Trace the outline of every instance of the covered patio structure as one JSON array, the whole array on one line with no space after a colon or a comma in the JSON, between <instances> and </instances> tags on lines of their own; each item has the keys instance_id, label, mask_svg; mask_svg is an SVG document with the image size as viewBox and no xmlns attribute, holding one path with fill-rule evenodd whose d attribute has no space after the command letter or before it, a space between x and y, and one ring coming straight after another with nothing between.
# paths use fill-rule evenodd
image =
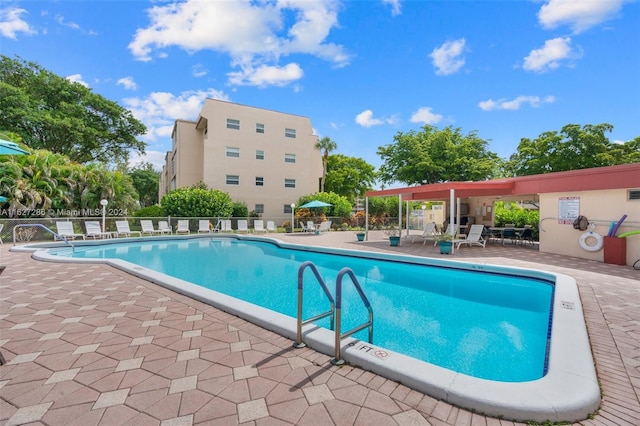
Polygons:
<instances>
[{"instance_id":1,"label":"covered patio structure","mask_svg":"<svg viewBox=\"0 0 640 426\"><path fill-rule=\"evenodd\" d=\"M628 215L620 232L640 229L640 163L613 166L473 182L450 182L404 187L366 192L365 210L368 224L368 197L398 196L400 201L398 215L399 225L402 229L402 201L443 201L447 203L448 216L460 224L465 214L469 223L480 223L491 226L494 220L493 203L498 200L505 201L533 201L540 207L540 250L548 252L604 261L602 252L588 252L581 249L573 227L569 226L578 215L585 215L600 234L606 235L611 222L619 220L623 215ZM640 257L640 234L627 237L626 263L631 264ZM568 205L572 207L571 211L562 210Z\"/></svg>"}]
</instances>

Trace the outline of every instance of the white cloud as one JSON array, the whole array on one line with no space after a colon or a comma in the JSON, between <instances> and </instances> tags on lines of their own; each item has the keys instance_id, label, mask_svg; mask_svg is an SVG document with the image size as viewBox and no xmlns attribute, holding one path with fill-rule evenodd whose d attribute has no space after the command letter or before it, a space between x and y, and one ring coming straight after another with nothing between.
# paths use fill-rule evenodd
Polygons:
<instances>
[{"instance_id":1,"label":"white cloud","mask_svg":"<svg viewBox=\"0 0 640 426\"><path fill-rule=\"evenodd\" d=\"M431 107L421 107L411 116L410 121L414 123L435 124L439 122L443 119L443 115L433 113Z\"/></svg>"},{"instance_id":2,"label":"white cloud","mask_svg":"<svg viewBox=\"0 0 640 426\"><path fill-rule=\"evenodd\" d=\"M392 16L396 16L401 14L401 9L400 0L383 0L383 3L390 5L392 9Z\"/></svg>"},{"instance_id":3,"label":"white cloud","mask_svg":"<svg viewBox=\"0 0 640 426\"><path fill-rule=\"evenodd\" d=\"M195 77L202 77L208 74L208 70L202 65L201 64L197 64L192 67L192 75Z\"/></svg>"},{"instance_id":4,"label":"white cloud","mask_svg":"<svg viewBox=\"0 0 640 426\"><path fill-rule=\"evenodd\" d=\"M167 55L166 49L173 46L192 52L208 49L228 53L231 58L231 64L241 70L229 73L232 84L283 85L302 77L303 73L298 64L292 63L283 66L278 63L280 56L294 54L309 54L326 60L338 67L348 65L350 57L343 47L326 41L330 31L338 25L337 16L339 3L335 1L304 1L286 0L275 2L257 2L246 0L223 2L206 2L195 0L188 0L184 2L155 6L148 10L150 25L145 28L139 28L129 46L130 51L137 59L146 61Z\"/></svg>"},{"instance_id":5,"label":"white cloud","mask_svg":"<svg viewBox=\"0 0 640 426\"><path fill-rule=\"evenodd\" d=\"M18 33L23 33L27 35L32 35L37 34L26 21L21 18L21 15L27 13L26 9L14 8L8 8L0 9L0 36L16 40Z\"/></svg>"},{"instance_id":6,"label":"white cloud","mask_svg":"<svg viewBox=\"0 0 640 426\"><path fill-rule=\"evenodd\" d=\"M148 141L154 141L160 137L170 137L175 119L195 120L200 112L204 103L205 99L210 98L224 100L229 100L228 96L222 92L212 89L204 91L192 91L184 92L176 96L175 94L164 92L154 92L144 98L125 98L122 100L124 107L130 110L135 118L139 120L145 124L147 128L147 134L142 137Z\"/></svg>"},{"instance_id":7,"label":"white cloud","mask_svg":"<svg viewBox=\"0 0 640 426\"><path fill-rule=\"evenodd\" d=\"M134 77L127 76L129 77L124 77L117 80L117 85L122 85L125 89L130 90L135 90L137 89L137 85L133 78Z\"/></svg>"},{"instance_id":8,"label":"white cloud","mask_svg":"<svg viewBox=\"0 0 640 426\"><path fill-rule=\"evenodd\" d=\"M385 123L385 122L389 123L395 121L392 119L386 120L378 119L373 117L373 112L370 110L365 110L356 116L355 122L360 125L368 128L377 125L381 125Z\"/></svg>"},{"instance_id":9,"label":"white cloud","mask_svg":"<svg viewBox=\"0 0 640 426\"><path fill-rule=\"evenodd\" d=\"M555 97L549 96L542 98L535 96L525 96L521 95L512 100L500 99L495 101L491 99L479 102L478 106L484 111L499 110L519 110L523 104L528 104L535 108L541 107L543 104L554 103L555 101Z\"/></svg>"},{"instance_id":10,"label":"white cloud","mask_svg":"<svg viewBox=\"0 0 640 426\"><path fill-rule=\"evenodd\" d=\"M432 58L433 65L436 69L436 75L447 75L452 74L460 70L466 62L463 56L462 56L466 42L467 41L463 38L457 40L445 42L442 46L435 48L429 56Z\"/></svg>"},{"instance_id":11,"label":"white cloud","mask_svg":"<svg viewBox=\"0 0 640 426\"><path fill-rule=\"evenodd\" d=\"M612 18L619 12L622 7L623 0L550 0L541 7L538 16L539 21L544 28L548 29L552 29L565 24L571 27L574 33L577 34Z\"/></svg>"},{"instance_id":12,"label":"white cloud","mask_svg":"<svg viewBox=\"0 0 640 426\"><path fill-rule=\"evenodd\" d=\"M572 52L571 41L571 37L560 37L547 40L542 48L532 50L527 57L524 58L523 69L536 72L544 72L558 68L562 60L570 58L577 55Z\"/></svg>"},{"instance_id":13,"label":"white cloud","mask_svg":"<svg viewBox=\"0 0 640 426\"><path fill-rule=\"evenodd\" d=\"M145 154L141 155L137 153L132 153L128 164L130 168L138 167L145 163L149 163L153 165L156 171L161 171L163 166L166 165L165 159L166 151L162 151L146 150Z\"/></svg>"},{"instance_id":14,"label":"white cloud","mask_svg":"<svg viewBox=\"0 0 640 426\"><path fill-rule=\"evenodd\" d=\"M245 85L262 87L271 86L284 86L301 78L304 73L298 64L290 63L283 67L262 65L255 68L249 65L242 67L241 71L228 73L229 81L231 85Z\"/></svg>"},{"instance_id":15,"label":"white cloud","mask_svg":"<svg viewBox=\"0 0 640 426\"><path fill-rule=\"evenodd\" d=\"M66 80L73 82L78 83L88 88L90 86L86 82L82 80L82 78L81 74L74 74L66 77L65 76Z\"/></svg>"}]
</instances>

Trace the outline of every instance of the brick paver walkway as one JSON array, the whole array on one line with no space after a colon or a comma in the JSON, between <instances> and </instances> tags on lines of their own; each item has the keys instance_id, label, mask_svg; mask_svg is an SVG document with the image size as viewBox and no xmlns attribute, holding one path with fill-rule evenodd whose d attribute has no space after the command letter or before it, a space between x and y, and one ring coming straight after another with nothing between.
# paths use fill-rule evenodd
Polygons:
<instances>
[{"instance_id":1,"label":"brick paver walkway","mask_svg":"<svg viewBox=\"0 0 640 426\"><path fill-rule=\"evenodd\" d=\"M0 368L0 425L40 424L45 425L238 425L502 425L515 423L483 416L442 402L387 379L351 366L335 367L328 362L330 357L308 349L293 349L291 341L210 306L101 264L84 265L37 262L26 253L8 252L9 244L0 247L0 263L8 266L0 278L0 351L8 362ZM541 253L533 249L488 244L486 248L463 248L454 258L477 262L543 269L572 275L578 282L603 395L602 407L593 418L579 423L586 425L640 425L640 271L630 268ZM336 232L320 235L278 235L281 240L297 243L442 257L431 245L404 243L401 247L391 248L381 235L372 235L371 241L358 243L352 232Z\"/></svg>"}]
</instances>

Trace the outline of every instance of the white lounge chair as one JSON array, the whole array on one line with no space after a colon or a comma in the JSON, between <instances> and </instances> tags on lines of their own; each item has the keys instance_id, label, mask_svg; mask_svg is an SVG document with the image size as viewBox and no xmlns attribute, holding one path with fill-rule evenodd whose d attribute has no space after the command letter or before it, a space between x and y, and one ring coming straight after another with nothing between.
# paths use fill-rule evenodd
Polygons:
<instances>
[{"instance_id":1,"label":"white lounge chair","mask_svg":"<svg viewBox=\"0 0 640 426\"><path fill-rule=\"evenodd\" d=\"M270 233L272 232L277 233L277 228L274 221L267 221L266 231Z\"/></svg>"},{"instance_id":2,"label":"white lounge chair","mask_svg":"<svg viewBox=\"0 0 640 426\"><path fill-rule=\"evenodd\" d=\"M199 220L199 224L198 233L208 233L212 232L211 227L210 229L210 224L209 220L205 220L207 219L203 220Z\"/></svg>"},{"instance_id":3,"label":"white lounge chair","mask_svg":"<svg viewBox=\"0 0 640 426\"><path fill-rule=\"evenodd\" d=\"M189 224L189 220L178 220L178 226L177 224L176 234L190 234Z\"/></svg>"},{"instance_id":4,"label":"white lounge chair","mask_svg":"<svg viewBox=\"0 0 640 426\"><path fill-rule=\"evenodd\" d=\"M424 245L428 241L434 240L435 236L435 231L436 225L433 221L432 223L427 223L424 228L423 233L420 235L416 235L412 236L412 243L413 243L419 240L422 240Z\"/></svg>"},{"instance_id":5,"label":"white lounge chair","mask_svg":"<svg viewBox=\"0 0 640 426\"><path fill-rule=\"evenodd\" d=\"M267 232L265 228L264 227L264 221L262 220L254 220L254 233L263 233L263 234Z\"/></svg>"},{"instance_id":6,"label":"white lounge chair","mask_svg":"<svg viewBox=\"0 0 640 426\"><path fill-rule=\"evenodd\" d=\"M469 245L469 246L476 245L480 246L484 248L486 244L486 240L482 237L482 233L484 229L484 225L479 224L475 224L470 226L471 227L469 232L465 238L459 239L454 239L452 243L457 244L457 249L459 249L462 244Z\"/></svg>"},{"instance_id":7,"label":"white lounge chair","mask_svg":"<svg viewBox=\"0 0 640 426\"><path fill-rule=\"evenodd\" d=\"M172 235L173 232L169 224L168 225L168 221L158 221L158 229L163 235L166 234Z\"/></svg>"},{"instance_id":8,"label":"white lounge chair","mask_svg":"<svg viewBox=\"0 0 640 426\"><path fill-rule=\"evenodd\" d=\"M148 234L151 235L157 234L161 234L164 232L157 229L155 229L151 220L140 220L140 222L142 230L142 235Z\"/></svg>"},{"instance_id":9,"label":"white lounge chair","mask_svg":"<svg viewBox=\"0 0 640 426\"><path fill-rule=\"evenodd\" d=\"M447 226L446 230L444 232L452 235L455 236L457 232L457 225L455 224L449 223ZM434 246L436 246L438 242L438 238L435 238L434 241Z\"/></svg>"},{"instance_id":10,"label":"white lounge chair","mask_svg":"<svg viewBox=\"0 0 640 426\"><path fill-rule=\"evenodd\" d=\"M111 238L112 233L102 231L100 223L97 221L86 221L84 222L86 233L86 237L93 238L94 240L100 238L100 239L107 238Z\"/></svg>"},{"instance_id":11,"label":"white lounge chair","mask_svg":"<svg viewBox=\"0 0 640 426\"><path fill-rule=\"evenodd\" d=\"M116 236L119 237L122 235L126 237L130 237L133 235L137 234L138 236L142 236L142 233L139 231L131 231L129 226L129 222L125 220L121 221L116 221L116 230L117 228Z\"/></svg>"},{"instance_id":12,"label":"white lounge chair","mask_svg":"<svg viewBox=\"0 0 640 426\"><path fill-rule=\"evenodd\" d=\"M309 232L314 232L316 230L315 223L314 225L313 221L307 221L306 228L308 233Z\"/></svg>"},{"instance_id":13,"label":"white lounge chair","mask_svg":"<svg viewBox=\"0 0 640 426\"><path fill-rule=\"evenodd\" d=\"M299 222L302 232L308 232L308 228L307 227L304 223L305 222Z\"/></svg>"},{"instance_id":14,"label":"white lounge chair","mask_svg":"<svg viewBox=\"0 0 640 426\"><path fill-rule=\"evenodd\" d=\"M85 239L85 234L79 233L75 233L73 226L73 222L69 221L59 221L61 222L56 222L57 234L59 236L54 239L73 240L76 238L80 238Z\"/></svg>"},{"instance_id":15,"label":"white lounge chair","mask_svg":"<svg viewBox=\"0 0 640 426\"><path fill-rule=\"evenodd\" d=\"M247 220L239 220L237 221L238 227L237 232L240 233L249 233L248 222Z\"/></svg>"},{"instance_id":16,"label":"white lounge chair","mask_svg":"<svg viewBox=\"0 0 640 426\"><path fill-rule=\"evenodd\" d=\"M331 231L330 230L332 222L333 221L325 221L319 224L318 231L319 233Z\"/></svg>"}]
</instances>

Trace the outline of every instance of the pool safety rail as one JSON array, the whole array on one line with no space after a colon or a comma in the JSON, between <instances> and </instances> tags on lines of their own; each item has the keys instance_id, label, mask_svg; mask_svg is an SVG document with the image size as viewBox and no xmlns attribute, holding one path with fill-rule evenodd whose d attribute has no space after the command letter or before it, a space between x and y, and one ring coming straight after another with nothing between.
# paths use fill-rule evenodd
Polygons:
<instances>
[{"instance_id":1,"label":"pool safety rail","mask_svg":"<svg viewBox=\"0 0 640 426\"><path fill-rule=\"evenodd\" d=\"M66 237L58 234L50 229L44 225L37 223L35 224L19 224L14 226L13 231L13 245L16 246L16 230L20 228L35 227L40 228L53 235L55 239L60 240L71 247L75 253L75 246L69 241L68 241Z\"/></svg>"},{"instance_id":2,"label":"pool safety rail","mask_svg":"<svg viewBox=\"0 0 640 426\"><path fill-rule=\"evenodd\" d=\"M330 316L331 316L331 323L330 328L335 332L335 356L330 362L335 365L342 365L346 362L341 357L341 340L368 327L368 342L373 345L373 311L370 303L356 277L352 270L347 267L340 270L336 278L336 295L335 302L326 284L320 275L315 265L311 261L306 261L300 267L298 273L298 296L297 319L297 337L293 347L300 348L307 346L302 340L302 325ZM368 312L368 321L341 334L342 285L343 277L348 274ZM330 302L331 306L330 310L326 312L305 320L302 319L303 290L303 284L304 272L307 268L311 269Z\"/></svg>"}]
</instances>

